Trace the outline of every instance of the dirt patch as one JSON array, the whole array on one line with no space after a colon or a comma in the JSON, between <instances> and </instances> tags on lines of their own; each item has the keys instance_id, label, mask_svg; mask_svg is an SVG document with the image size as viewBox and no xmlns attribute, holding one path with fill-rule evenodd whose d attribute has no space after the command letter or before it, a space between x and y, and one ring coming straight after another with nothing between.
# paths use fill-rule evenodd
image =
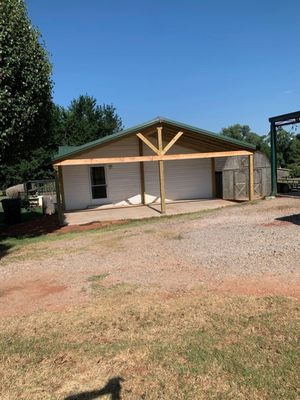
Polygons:
<instances>
[{"instance_id":1,"label":"dirt patch","mask_svg":"<svg viewBox=\"0 0 300 400\"><path fill-rule=\"evenodd\" d=\"M272 277L266 277L259 279L240 279L236 278L228 279L218 283L211 281L208 285L214 293L225 293L241 295L252 296L281 296L292 297L300 300L300 287L299 282L290 282L282 281Z\"/></svg>"},{"instance_id":2,"label":"dirt patch","mask_svg":"<svg viewBox=\"0 0 300 400\"><path fill-rule=\"evenodd\" d=\"M5 285L1 285L0 296L0 316L4 317L12 315L24 315L29 314L40 309L56 309L61 308L62 304L66 305L68 299L70 300L71 291L67 286L58 284L55 280L50 281L40 280L27 281L22 283L20 282L11 285L8 281Z\"/></svg>"},{"instance_id":3,"label":"dirt patch","mask_svg":"<svg viewBox=\"0 0 300 400\"><path fill-rule=\"evenodd\" d=\"M30 295L36 299L41 298L47 296L51 294L60 292L66 289L66 286L58 285L59 286L50 285L45 283L34 281L32 282L26 282L26 285L22 286L15 286L9 287L6 289L2 289L1 293L1 297L10 297L10 295L14 294L17 292L29 293Z\"/></svg>"}]
</instances>

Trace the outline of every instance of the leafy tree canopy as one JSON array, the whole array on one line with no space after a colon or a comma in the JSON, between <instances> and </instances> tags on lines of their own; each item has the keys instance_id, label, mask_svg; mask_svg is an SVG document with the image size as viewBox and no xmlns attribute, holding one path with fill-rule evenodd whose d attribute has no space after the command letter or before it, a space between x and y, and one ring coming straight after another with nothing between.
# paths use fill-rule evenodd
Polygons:
<instances>
[{"instance_id":1,"label":"leafy tree canopy","mask_svg":"<svg viewBox=\"0 0 300 400\"><path fill-rule=\"evenodd\" d=\"M281 128L280 127L277 131L277 165L280 167L288 167L288 165L294 161L293 158L292 144L294 139L292 134L288 132Z\"/></svg>"},{"instance_id":2,"label":"leafy tree canopy","mask_svg":"<svg viewBox=\"0 0 300 400\"><path fill-rule=\"evenodd\" d=\"M222 128L221 133L225 136L233 138L239 140L247 142L256 146L257 150L264 152L269 158L270 154L270 148L267 142L267 136L261 136L251 131L251 128L247 125L234 124L226 128Z\"/></svg>"},{"instance_id":3,"label":"leafy tree canopy","mask_svg":"<svg viewBox=\"0 0 300 400\"><path fill-rule=\"evenodd\" d=\"M32 26L27 14L24 0L0 0L0 66L1 70L0 91L0 163L7 165L18 163L21 159L29 160L33 151L47 143L47 137L50 120L49 110L51 106L51 97L52 83L50 78L51 66L48 60L48 55L44 48L39 41L40 35L36 28Z\"/></svg>"},{"instance_id":4,"label":"leafy tree canopy","mask_svg":"<svg viewBox=\"0 0 300 400\"><path fill-rule=\"evenodd\" d=\"M293 163L294 163L300 167L300 134L297 134L294 138L291 144L291 152Z\"/></svg>"},{"instance_id":5,"label":"leafy tree canopy","mask_svg":"<svg viewBox=\"0 0 300 400\"><path fill-rule=\"evenodd\" d=\"M120 117L116 113L116 108L112 105L97 105L97 101L94 97L87 95L80 95L78 99L73 99L70 105L66 110L62 107L55 106L53 114L54 122L54 133L56 144L65 145L80 145L99 138L105 136L109 135L122 129L122 122Z\"/></svg>"}]
</instances>

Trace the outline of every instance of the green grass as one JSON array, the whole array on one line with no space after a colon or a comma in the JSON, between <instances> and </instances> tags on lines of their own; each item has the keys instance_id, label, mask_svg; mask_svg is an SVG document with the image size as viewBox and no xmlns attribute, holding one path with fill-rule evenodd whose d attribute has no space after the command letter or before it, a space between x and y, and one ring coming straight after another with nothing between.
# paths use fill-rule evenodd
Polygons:
<instances>
[{"instance_id":1,"label":"green grass","mask_svg":"<svg viewBox=\"0 0 300 400\"><path fill-rule=\"evenodd\" d=\"M297 323L299 307L296 301L278 297L268 297L264 298L219 296L201 290L166 296L162 293L143 292L126 284L110 288L103 287L91 304L82 308L73 308L63 312L40 312L30 316L2 320L0 336L0 374L1 378L0 397L4 399L63 399L68 395L85 391L99 389L114 376L120 376L125 379L122 394L124 399L148 399L153 400L186 399L213 400L218 399L295 400L299 398L297 387L299 372L299 327ZM92 281L99 281L95 276Z\"/></svg>"},{"instance_id":2,"label":"green grass","mask_svg":"<svg viewBox=\"0 0 300 400\"><path fill-rule=\"evenodd\" d=\"M6 237L0 236L0 255L0 259L8 252L23 246L28 243L22 239L24 238ZM42 209L38 207L39 208L34 208L29 210L21 209L21 222L24 222L37 219L42 216ZM4 214L1 202L0 200L0 235L2 230L9 226L4 223Z\"/></svg>"}]
</instances>

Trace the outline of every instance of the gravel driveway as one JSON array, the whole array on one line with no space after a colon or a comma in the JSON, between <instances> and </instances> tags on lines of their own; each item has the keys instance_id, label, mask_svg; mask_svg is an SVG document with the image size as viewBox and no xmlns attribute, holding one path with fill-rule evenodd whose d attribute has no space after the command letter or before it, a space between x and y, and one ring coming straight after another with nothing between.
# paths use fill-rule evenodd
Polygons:
<instances>
[{"instance_id":1,"label":"gravel driveway","mask_svg":"<svg viewBox=\"0 0 300 400\"><path fill-rule=\"evenodd\" d=\"M260 295L276 294L300 298L300 216L300 198L278 198L270 201L261 201L254 204L244 204L208 212L202 215L189 215L119 227L112 231L102 231L86 232L53 240L29 244L12 252L0 261L0 316L30 313L39 309L59 309L70 305L88 303L93 295L93 282L99 278L102 285L107 286L123 283L136 285L142 290L184 291L199 287L212 291Z\"/></svg>"}]
</instances>

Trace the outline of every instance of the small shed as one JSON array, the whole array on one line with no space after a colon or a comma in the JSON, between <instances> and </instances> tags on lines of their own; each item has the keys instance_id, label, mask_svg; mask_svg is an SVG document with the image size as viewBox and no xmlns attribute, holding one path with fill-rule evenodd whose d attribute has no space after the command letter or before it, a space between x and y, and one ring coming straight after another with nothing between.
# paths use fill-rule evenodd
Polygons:
<instances>
[{"instance_id":1,"label":"small shed","mask_svg":"<svg viewBox=\"0 0 300 400\"><path fill-rule=\"evenodd\" d=\"M247 200L249 197L249 164L248 157L242 156L236 156L230 157L219 158L216 164L216 189L217 197L229 200ZM271 194L271 165L269 159L264 153L258 151L254 153L253 161L254 163L254 198L262 198Z\"/></svg>"}]
</instances>

